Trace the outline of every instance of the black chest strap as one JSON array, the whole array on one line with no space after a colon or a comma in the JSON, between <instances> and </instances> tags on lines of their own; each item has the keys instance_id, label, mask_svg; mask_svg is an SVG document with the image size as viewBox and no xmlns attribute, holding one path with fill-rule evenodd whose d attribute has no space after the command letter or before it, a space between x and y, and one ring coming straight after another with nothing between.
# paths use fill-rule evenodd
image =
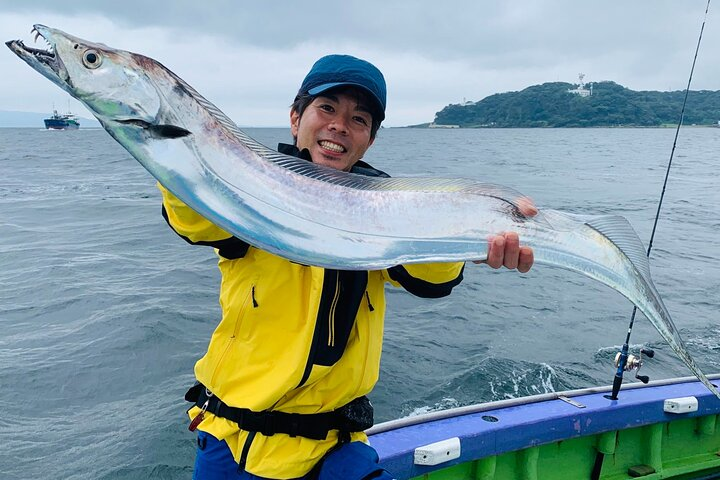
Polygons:
<instances>
[{"instance_id":1,"label":"black chest strap","mask_svg":"<svg viewBox=\"0 0 720 480\"><path fill-rule=\"evenodd\" d=\"M364 431L373 425L373 408L369 400L366 396L359 397L347 404L331 412L311 414L288 413L277 411L269 411L257 412L242 408L230 407L208 391L203 385L199 383L189 389L184 398L202 409L207 404L205 410L217 416L237 423L240 429L251 432L258 432L266 436L283 433L293 437L297 436L317 440L325 440L330 430L338 430L344 433Z\"/></svg>"}]
</instances>

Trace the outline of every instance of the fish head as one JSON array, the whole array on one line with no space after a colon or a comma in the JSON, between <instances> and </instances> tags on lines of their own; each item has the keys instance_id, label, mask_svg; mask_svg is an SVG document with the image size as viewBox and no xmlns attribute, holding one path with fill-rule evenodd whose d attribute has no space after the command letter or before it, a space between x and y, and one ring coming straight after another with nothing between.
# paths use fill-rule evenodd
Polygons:
<instances>
[{"instance_id":1,"label":"fish head","mask_svg":"<svg viewBox=\"0 0 720 480\"><path fill-rule=\"evenodd\" d=\"M169 131L167 123L168 112L164 105L160 85L169 71L158 62L147 57L78 38L60 30L37 24L33 29L37 38L42 37L49 46L45 50L26 46L21 40L7 41L6 45L30 66L84 104L108 131L129 128L165 127L165 131ZM178 136L182 136L183 128L173 132Z\"/></svg>"}]
</instances>

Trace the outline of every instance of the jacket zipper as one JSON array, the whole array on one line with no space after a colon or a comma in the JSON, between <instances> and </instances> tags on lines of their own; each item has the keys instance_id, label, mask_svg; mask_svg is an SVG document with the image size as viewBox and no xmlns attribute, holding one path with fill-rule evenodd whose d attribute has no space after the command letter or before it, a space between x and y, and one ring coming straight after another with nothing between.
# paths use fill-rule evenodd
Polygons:
<instances>
[{"instance_id":1,"label":"jacket zipper","mask_svg":"<svg viewBox=\"0 0 720 480\"><path fill-rule=\"evenodd\" d=\"M252 285L251 292L252 301L254 309L255 307L256 309L259 305L256 300L255 293L255 285Z\"/></svg>"},{"instance_id":2,"label":"jacket zipper","mask_svg":"<svg viewBox=\"0 0 720 480\"><path fill-rule=\"evenodd\" d=\"M369 333L368 348L366 355L364 357L362 369L363 375L359 384L360 385L364 385L366 381L367 369L367 364L369 356L370 351L372 348L373 344L372 340L373 336L371 332L372 328L372 321L369 321L368 324ZM369 292L366 289L365 294L369 311L373 313L374 308L370 300ZM355 392L355 397L359 396L359 392ZM367 320L371 320L370 318Z\"/></svg>"},{"instance_id":3,"label":"jacket zipper","mask_svg":"<svg viewBox=\"0 0 720 480\"><path fill-rule=\"evenodd\" d=\"M328 335L328 346L334 346L335 342L335 312L340 295L339 272L338 270L336 273L336 279L335 292L334 296L329 313L328 322L329 322Z\"/></svg>"},{"instance_id":4,"label":"jacket zipper","mask_svg":"<svg viewBox=\"0 0 720 480\"><path fill-rule=\"evenodd\" d=\"M367 300L368 307L370 312L374 312L374 308L370 300L369 293L368 291L365 291L365 295Z\"/></svg>"}]
</instances>

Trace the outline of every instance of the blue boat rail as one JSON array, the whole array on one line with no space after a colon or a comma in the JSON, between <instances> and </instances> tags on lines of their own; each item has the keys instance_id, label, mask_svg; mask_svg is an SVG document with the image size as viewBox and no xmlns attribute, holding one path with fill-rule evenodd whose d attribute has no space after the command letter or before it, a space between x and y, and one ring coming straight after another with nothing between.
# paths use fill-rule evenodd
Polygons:
<instances>
[{"instance_id":1,"label":"blue boat rail","mask_svg":"<svg viewBox=\"0 0 720 480\"><path fill-rule=\"evenodd\" d=\"M412 478L466 478L462 476L443 476L440 472L451 467L491 459L493 463L506 453L532 451L543 445L565 443L569 440L583 438L590 439L581 447L593 451L582 453L583 458L595 459L598 476L589 478L611 478L600 476L604 455L625 455L620 449L627 447L642 451L642 466L653 472L664 472L668 475L647 478L669 478L682 468L684 473L689 467L673 456L679 449L671 446L672 452L661 451L678 439L663 440L668 434L665 424L692 418L704 425L694 426L689 431L705 431L704 440L696 442L701 451L693 454L700 471L709 468L720 468L720 429L714 428L720 410L720 400L693 376L654 381L647 384L637 383L625 385L617 400L609 399L612 386L595 387L516 398L462 407L384 422L367 430L371 445L379 452L381 464L399 479ZM435 464L417 456L419 452L432 452L437 446L447 458ZM643 430L638 434L644 441L626 441L623 447L619 436L635 430ZM539 475L536 469L548 467L546 461L538 462L535 450L534 474L527 478L564 478ZM606 469L619 466L614 460L605 462ZM468 478L509 478L500 476L469 476ZM713 381L720 380L720 373L708 376ZM422 477L435 472L438 476ZM593 467L591 460L588 471Z\"/></svg>"}]
</instances>

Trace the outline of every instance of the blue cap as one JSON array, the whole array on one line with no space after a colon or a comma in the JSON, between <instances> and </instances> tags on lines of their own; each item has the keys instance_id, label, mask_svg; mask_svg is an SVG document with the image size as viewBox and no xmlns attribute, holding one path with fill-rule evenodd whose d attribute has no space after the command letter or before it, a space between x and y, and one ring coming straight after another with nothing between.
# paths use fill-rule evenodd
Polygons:
<instances>
[{"instance_id":1,"label":"blue cap","mask_svg":"<svg viewBox=\"0 0 720 480\"><path fill-rule=\"evenodd\" d=\"M358 87L368 92L371 98L377 102L379 117L375 120L383 121L385 117L386 99L386 84L383 76L379 69L367 61L348 55L329 55L321 58L314 64L302 83L298 94L307 93L314 96L339 86L353 86Z\"/></svg>"}]
</instances>

